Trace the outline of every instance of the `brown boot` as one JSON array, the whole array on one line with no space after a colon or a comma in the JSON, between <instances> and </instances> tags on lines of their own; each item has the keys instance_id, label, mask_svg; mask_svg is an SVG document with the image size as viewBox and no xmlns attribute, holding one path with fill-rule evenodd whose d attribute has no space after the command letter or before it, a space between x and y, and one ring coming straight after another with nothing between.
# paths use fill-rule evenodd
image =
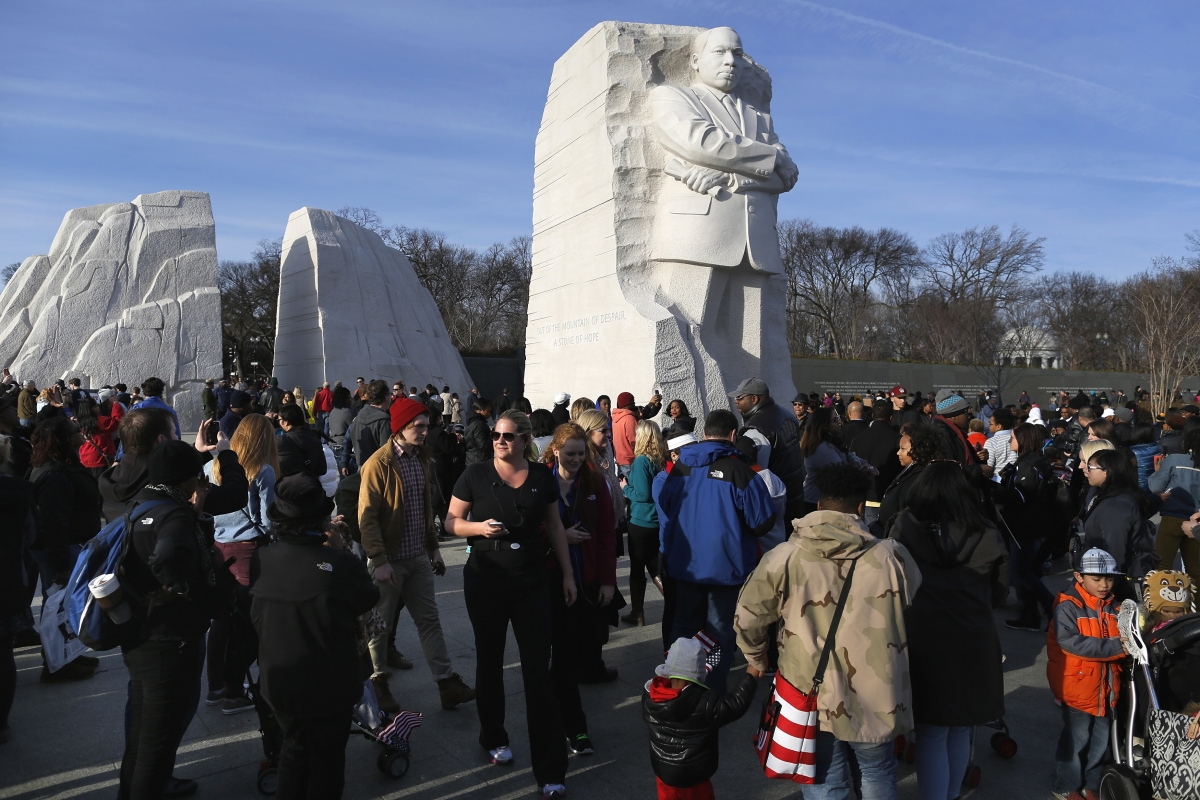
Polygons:
<instances>
[{"instance_id":1,"label":"brown boot","mask_svg":"<svg viewBox=\"0 0 1200 800\"><path fill-rule=\"evenodd\" d=\"M476 691L465 684L459 675L453 674L448 678L437 681L442 707L446 710L452 709L459 705L470 702L476 699Z\"/></svg>"},{"instance_id":2,"label":"brown boot","mask_svg":"<svg viewBox=\"0 0 1200 800\"><path fill-rule=\"evenodd\" d=\"M403 670L409 670L413 668L413 662L407 658L393 646L388 649L387 658L387 666Z\"/></svg>"},{"instance_id":3,"label":"brown boot","mask_svg":"<svg viewBox=\"0 0 1200 800\"><path fill-rule=\"evenodd\" d=\"M399 704L390 693L388 685L388 675L372 676L371 680L376 697L380 710L386 713L393 714L399 711Z\"/></svg>"}]
</instances>

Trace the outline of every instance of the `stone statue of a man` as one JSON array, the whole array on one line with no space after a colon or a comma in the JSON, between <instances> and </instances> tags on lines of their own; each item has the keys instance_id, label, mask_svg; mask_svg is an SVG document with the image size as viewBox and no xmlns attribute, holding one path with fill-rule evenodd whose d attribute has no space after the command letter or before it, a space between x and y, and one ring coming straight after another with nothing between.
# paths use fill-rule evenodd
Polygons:
<instances>
[{"instance_id":1,"label":"stone statue of a man","mask_svg":"<svg viewBox=\"0 0 1200 800\"><path fill-rule=\"evenodd\" d=\"M746 65L738 33L722 26L696 35L690 57L694 80L690 86L660 85L650 92L651 126L667 153L666 179L660 191L651 242L651 261L660 262L660 298L689 324L699 390L711 406L728 404L724 394L749 375L723 374L722 365L745 365L770 353L778 355L757 372L771 386L771 371L790 370L782 303L784 283L776 221L778 194L793 189L799 172L775 133L770 115L750 105L737 94L738 79ZM790 375L781 372L775 384L791 386Z\"/></svg>"}]
</instances>

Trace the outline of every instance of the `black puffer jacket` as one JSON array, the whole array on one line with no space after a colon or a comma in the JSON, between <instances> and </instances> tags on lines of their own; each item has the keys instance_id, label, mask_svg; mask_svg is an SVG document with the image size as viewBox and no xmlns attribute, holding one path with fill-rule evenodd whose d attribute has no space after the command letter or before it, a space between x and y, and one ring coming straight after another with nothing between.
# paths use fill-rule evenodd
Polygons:
<instances>
[{"instance_id":1,"label":"black puffer jacket","mask_svg":"<svg viewBox=\"0 0 1200 800\"><path fill-rule=\"evenodd\" d=\"M336 551L322 545L322 536L283 536L278 544L259 550L252 565L251 618L259 638L259 663L263 695L276 712L289 718L317 717L348 712L362 693L363 680L361 675L356 640L357 617L374 607L380 596L362 561L348 551Z\"/></svg>"},{"instance_id":2,"label":"black puffer jacket","mask_svg":"<svg viewBox=\"0 0 1200 800\"><path fill-rule=\"evenodd\" d=\"M95 479L76 461L67 462L49 461L33 469L30 476L37 508L37 540L33 548L46 551L55 571L69 571L74 565L69 558L67 548L71 545L80 545L91 539L101 528L101 498Z\"/></svg>"},{"instance_id":3,"label":"black puffer jacket","mask_svg":"<svg viewBox=\"0 0 1200 800\"><path fill-rule=\"evenodd\" d=\"M727 695L722 696L711 690L696 684L689 684L673 699L661 703L652 699L652 681L647 683L642 696L643 717L649 728L651 764L656 776L667 785L680 788L693 786L711 778L718 769L719 728L740 718L753 702L759 681L743 672Z\"/></svg>"},{"instance_id":4,"label":"black puffer jacket","mask_svg":"<svg viewBox=\"0 0 1200 800\"><path fill-rule=\"evenodd\" d=\"M491 432L486 419L478 413L472 413L467 419L464 430L464 437L466 457L464 462L467 466L489 460L493 457L493 451L491 439Z\"/></svg>"},{"instance_id":5,"label":"black puffer jacket","mask_svg":"<svg viewBox=\"0 0 1200 800\"><path fill-rule=\"evenodd\" d=\"M801 428L793 412L777 404L773 398L767 397L743 416L743 432L748 429L758 430L767 440L772 447L768 467L784 483L787 493L787 519L793 519L803 516L804 488L804 458L799 447Z\"/></svg>"}]
</instances>

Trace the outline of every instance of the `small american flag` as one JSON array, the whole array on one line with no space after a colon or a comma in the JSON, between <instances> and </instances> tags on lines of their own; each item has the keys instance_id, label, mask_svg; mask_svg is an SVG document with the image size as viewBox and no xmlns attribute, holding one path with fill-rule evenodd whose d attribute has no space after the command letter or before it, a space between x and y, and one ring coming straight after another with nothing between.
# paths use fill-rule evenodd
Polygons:
<instances>
[{"instance_id":1,"label":"small american flag","mask_svg":"<svg viewBox=\"0 0 1200 800\"><path fill-rule=\"evenodd\" d=\"M720 663L722 656L722 651L718 643L708 635L706 631L701 630L694 637L702 646L706 653L705 666L706 674L710 674L713 669Z\"/></svg>"},{"instance_id":2,"label":"small american flag","mask_svg":"<svg viewBox=\"0 0 1200 800\"><path fill-rule=\"evenodd\" d=\"M413 730L422 725L424 716L418 712L402 710L378 732L377 737L383 744L407 752L408 746L408 740Z\"/></svg>"}]
</instances>

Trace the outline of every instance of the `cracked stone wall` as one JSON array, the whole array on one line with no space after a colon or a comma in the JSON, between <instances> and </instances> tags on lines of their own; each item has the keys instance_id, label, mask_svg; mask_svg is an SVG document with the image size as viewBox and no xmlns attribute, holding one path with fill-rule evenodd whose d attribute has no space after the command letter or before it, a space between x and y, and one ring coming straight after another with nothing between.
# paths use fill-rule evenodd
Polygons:
<instances>
[{"instance_id":1,"label":"cracked stone wall","mask_svg":"<svg viewBox=\"0 0 1200 800\"><path fill-rule=\"evenodd\" d=\"M302 386L309 395L325 381L353 387L356 377L381 378L390 382L402 379L407 386L447 386L464 398L474 384L449 336L433 296L420 283L410 263L401 252L387 246L377 234L331 212L304 207L290 215L283 239L275 349L274 372L283 387Z\"/></svg>"},{"instance_id":2,"label":"cracked stone wall","mask_svg":"<svg viewBox=\"0 0 1200 800\"><path fill-rule=\"evenodd\" d=\"M218 289L214 222L208 193L169 191L137 196L131 203L105 204L71 210L66 214L48 254L28 257L0 295L0 360L21 380L34 379L39 388L60 378L79 377L86 388L121 382L133 386L154 375L167 383L167 399L177 409L182 427L194 429L201 419L200 391L204 380L221 375L221 307Z\"/></svg>"}]
</instances>

